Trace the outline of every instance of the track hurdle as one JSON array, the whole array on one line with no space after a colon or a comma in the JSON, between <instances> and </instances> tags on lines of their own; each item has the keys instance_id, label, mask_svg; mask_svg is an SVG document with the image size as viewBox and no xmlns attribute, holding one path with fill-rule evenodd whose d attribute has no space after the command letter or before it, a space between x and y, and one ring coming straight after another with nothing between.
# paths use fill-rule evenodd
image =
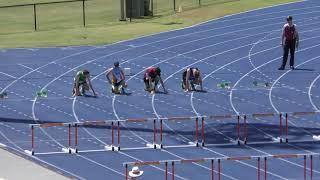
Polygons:
<instances>
[{"instance_id":1,"label":"track hurdle","mask_svg":"<svg viewBox=\"0 0 320 180\"><path fill-rule=\"evenodd\" d=\"M283 141L288 142L288 113L278 113L280 114L274 113L255 113L250 115L255 119L265 117L278 117L279 121L279 133L277 138L273 138L273 141L276 142L283 143ZM284 115L285 117L285 127L283 127L284 122L283 124ZM284 137L285 134L285 139Z\"/></svg>"},{"instance_id":2,"label":"track hurdle","mask_svg":"<svg viewBox=\"0 0 320 180\"><path fill-rule=\"evenodd\" d=\"M293 116L298 117L308 116L315 115L320 112L309 111L311 112L288 112L288 116L291 117ZM320 135L313 135L313 140L319 141Z\"/></svg>"},{"instance_id":3,"label":"track hurdle","mask_svg":"<svg viewBox=\"0 0 320 180\"><path fill-rule=\"evenodd\" d=\"M202 119L203 122L204 118L201 116L191 116L189 117L174 117L162 118L162 120L167 121L194 121L195 123L194 140L189 142L188 141L188 145L184 145L170 146L164 146L162 140L161 143L163 148L177 147L194 146L199 147L199 119ZM163 133L160 133L160 138L163 139ZM162 127L162 122L161 125L160 130Z\"/></svg>"},{"instance_id":4,"label":"track hurdle","mask_svg":"<svg viewBox=\"0 0 320 180\"><path fill-rule=\"evenodd\" d=\"M161 149L162 147L162 137L161 135L160 142L161 140L160 144L157 144L157 119L153 118L142 118L140 119L126 119L125 122L128 123L141 123L152 122L153 124L153 142L151 143L147 143L146 146L150 148L157 149ZM160 122L161 126L160 133L162 133L162 121Z\"/></svg>"},{"instance_id":5,"label":"track hurdle","mask_svg":"<svg viewBox=\"0 0 320 180\"><path fill-rule=\"evenodd\" d=\"M228 114L224 115L214 115L206 116L202 117L201 126L202 146L213 146L217 144L209 144L205 143L205 138L204 125L205 117L207 121L214 120L235 120L236 118L236 131L235 129L236 135L236 142L239 146L241 143L246 141L245 133L241 136L241 115L237 115ZM244 119L243 123L245 126L245 118L242 118L243 119ZM242 141L241 139L243 136L244 140Z\"/></svg>"},{"instance_id":6,"label":"track hurdle","mask_svg":"<svg viewBox=\"0 0 320 180\"><path fill-rule=\"evenodd\" d=\"M72 153L76 153L76 149L72 148L71 130L72 124L73 123L62 123L59 122L55 123L51 123L35 124L31 124L29 125L31 130L31 150L25 150L25 154L26 153L30 155L43 154L51 154L62 153L60 152L52 152L40 153L42 152L36 153L35 148L35 128L41 128L58 127L67 127L68 129L67 134L68 140L68 144L67 146L62 148L62 152L71 154Z\"/></svg>"},{"instance_id":7,"label":"track hurdle","mask_svg":"<svg viewBox=\"0 0 320 180\"><path fill-rule=\"evenodd\" d=\"M159 144L157 144L157 130L156 126L157 122L156 119L152 118L148 118L144 119L145 118L141 118L139 119L131 119L119 120L99 121L89 121L74 123L75 124L79 126L88 126L93 125L97 126L104 125L110 125L111 131L111 142L106 142L106 144L110 144L111 145L106 145L104 149L96 150L82 150L77 152L85 152L112 151L128 150L137 149L145 149L146 147L136 147L132 148L128 147L122 147L120 146L121 134L121 123L129 124L130 123L142 123L153 122L153 143L146 143L147 148L152 148L157 149L163 147ZM162 129L160 131L162 134ZM162 142L162 138L161 136L161 140Z\"/></svg>"},{"instance_id":8,"label":"track hurdle","mask_svg":"<svg viewBox=\"0 0 320 180\"><path fill-rule=\"evenodd\" d=\"M108 144L112 143L110 144L112 145L106 145L105 144L104 149L96 150L78 150L80 149L76 146L79 144L78 141L78 133L75 133L75 150L76 148L77 152L81 152L100 151L109 151L107 150L116 151L120 151L120 121L105 121L101 120L103 121L90 121L78 122L74 122L73 125L75 129L75 132L78 132L78 128L80 127L93 126L103 126L110 125L111 127L111 142L107 142L105 143ZM115 143L115 134L118 134L117 135L117 143ZM116 133L115 132L116 130Z\"/></svg>"},{"instance_id":9,"label":"track hurdle","mask_svg":"<svg viewBox=\"0 0 320 180\"><path fill-rule=\"evenodd\" d=\"M121 147L122 150L131 149L144 149L148 148L157 149L176 147L197 146L195 147L214 146L219 144L210 144L206 141L207 139L205 131L205 121L216 120L226 120L230 119L236 121L235 138L229 139L230 143L235 139L238 144L247 144L248 140L248 126L247 119L250 115L254 118L271 117L279 118L279 131L278 137L273 139L273 142L289 142L288 133L288 120L290 116L296 116L313 115L318 112L288 112L286 113L259 113L239 115L228 114L224 115L219 115L180 117L168 117L159 119L155 118L126 119L122 120L93 121L66 123L54 123L32 124L30 125L31 133L31 150L26 150L26 153L33 155L35 154L35 129L40 128L45 128L61 126L68 128L68 145L61 151L69 153L77 153L79 148L78 135L78 128L82 126L91 125L110 125L111 129L111 145L106 145L103 150L120 151L120 142L121 137L120 133L121 129L121 123L151 123L150 128L152 128L153 134L153 140L142 147ZM165 145L164 133L163 128L163 123L165 122L174 121L188 121L195 122L195 130L192 125L192 140L187 145L181 144L175 145ZM71 138L71 131L74 127L74 136ZM95 152L100 150L91 150ZM106 144L110 144L110 142L106 142ZM73 139L74 143L72 144Z\"/></svg>"},{"instance_id":10,"label":"track hurdle","mask_svg":"<svg viewBox=\"0 0 320 180\"><path fill-rule=\"evenodd\" d=\"M174 179L176 174L175 170L175 166L180 165L194 163L208 163L207 165L211 167L211 169L208 174L211 178L213 180L216 178L219 180L221 180L221 177L223 169L222 167L224 161L232 161L236 162L240 161L255 160L257 161L257 179L260 180L260 179L267 180L268 176L267 160L272 158L275 159L303 158L303 169L301 173L303 173L304 180L307 180L308 174L309 169L309 176L311 180L312 180L313 176L313 160L312 162L314 156L319 156L319 153L309 153L307 154L276 154L272 155L250 156L244 156L222 157L209 158L189 159L177 159L169 160L151 161L129 162L122 163L125 168L125 179L128 180L128 168L132 166L158 166L165 165L165 170L164 179L168 180L169 175L171 175L171 179ZM307 165L307 161L308 157L310 160L310 164L308 169ZM171 172L169 172L168 167L171 163ZM261 168L261 159L263 159L263 168ZM217 162L217 168L215 171L215 162ZM263 171L263 174L260 172Z\"/></svg>"}]
</instances>

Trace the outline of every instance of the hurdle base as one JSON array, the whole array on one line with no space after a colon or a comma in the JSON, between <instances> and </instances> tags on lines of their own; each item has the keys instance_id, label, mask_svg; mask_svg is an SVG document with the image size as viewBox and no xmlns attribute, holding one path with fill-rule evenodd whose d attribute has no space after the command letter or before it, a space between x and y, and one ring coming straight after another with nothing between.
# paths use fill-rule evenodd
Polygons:
<instances>
[{"instance_id":1,"label":"hurdle base","mask_svg":"<svg viewBox=\"0 0 320 180\"><path fill-rule=\"evenodd\" d=\"M31 156L33 156L35 154L34 151L26 150L24 150L25 153Z\"/></svg>"},{"instance_id":2,"label":"hurdle base","mask_svg":"<svg viewBox=\"0 0 320 180\"><path fill-rule=\"evenodd\" d=\"M285 140L283 138L279 137L274 138L273 136L272 140L273 142L277 142L281 143Z\"/></svg>"},{"instance_id":3,"label":"hurdle base","mask_svg":"<svg viewBox=\"0 0 320 180\"><path fill-rule=\"evenodd\" d=\"M233 144L241 145L241 143L240 139L235 139L237 140L230 139L229 141Z\"/></svg>"},{"instance_id":4,"label":"hurdle base","mask_svg":"<svg viewBox=\"0 0 320 180\"><path fill-rule=\"evenodd\" d=\"M199 142L188 142L188 145L192 145L196 147L199 147Z\"/></svg>"},{"instance_id":5,"label":"hurdle base","mask_svg":"<svg viewBox=\"0 0 320 180\"><path fill-rule=\"evenodd\" d=\"M244 140L237 139L237 141L232 141L230 142L235 142L235 144L239 145L244 144L244 145L248 144L248 141L246 137Z\"/></svg>"},{"instance_id":6,"label":"hurdle base","mask_svg":"<svg viewBox=\"0 0 320 180\"><path fill-rule=\"evenodd\" d=\"M106 149L104 150L111 151L120 151L120 146L110 146L106 145L104 148Z\"/></svg>"},{"instance_id":7,"label":"hurdle base","mask_svg":"<svg viewBox=\"0 0 320 180\"><path fill-rule=\"evenodd\" d=\"M312 136L313 140L318 141L320 141L320 135L314 135Z\"/></svg>"},{"instance_id":8,"label":"hurdle base","mask_svg":"<svg viewBox=\"0 0 320 180\"><path fill-rule=\"evenodd\" d=\"M66 153L73 154L77 153L79 151L76 149L72 148L68 147L70 148L62 148L62 151Z\"/></svg>"},{"instance_id":9,"label":"hurdle base","mask_svg":"<svg viewBox=\"0 0 320 180\"><path fill-rule=\"evenodd\" d=\"M163 146L159 144L153 144L147 143L146 146L154 149L162 149Z\"/></svg>"}]
</instances>

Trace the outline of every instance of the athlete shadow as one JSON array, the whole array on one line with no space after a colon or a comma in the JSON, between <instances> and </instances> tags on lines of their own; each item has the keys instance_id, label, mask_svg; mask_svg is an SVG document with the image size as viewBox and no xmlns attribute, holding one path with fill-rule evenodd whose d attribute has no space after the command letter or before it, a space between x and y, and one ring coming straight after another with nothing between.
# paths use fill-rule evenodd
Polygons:
<instances>
[{"instance_id":1,"label":"athlete shadow","mask_svg":"<svg viewBox=\"0 0 320 180\"><path fill-rule=\"evenodd\" d=\"M123 93L115 94L116 95L125 96L129 96L133 94L131 93L129 93L125 92L127 93Z\"/></svg>"},{"instance_id":2,"label":"athlete shadow","mask_svg":"<svg viewBox=\"0 0 320 180\"><path fill-rule=\"evenodd\" d=\"M207 91L205 90L193 90L194 92L207 93Z\"/></svg>"},{"instance_id":3,"label":"athlete shadow","mask_svg":"<svg viewBox=\"0 0 320 180\"><path fill-rule=\"evenodd\" d=\"M92 98L98 98L98 96L90 95L86 94L84 95L83 96L83 97Z\"/></svg>"},{"instance_id":4,"label":"athlete shadow","mask_svg":"<svg viewBox=\"0 0 320 180\"><path fill-rule=\"evenodd\" d=\"M155 94L165 94L166 95L170 93L166 92L168 93L161 91L156 91Z\"/></svg>"}]
</instances>

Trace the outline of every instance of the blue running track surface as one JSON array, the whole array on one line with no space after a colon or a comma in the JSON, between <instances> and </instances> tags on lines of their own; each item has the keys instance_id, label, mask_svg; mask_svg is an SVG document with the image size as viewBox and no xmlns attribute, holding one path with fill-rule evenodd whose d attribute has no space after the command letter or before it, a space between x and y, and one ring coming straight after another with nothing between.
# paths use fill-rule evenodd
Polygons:
<instances>
[{"instance_id":1,"label":"blue running track surface","mask_svg":"<svg viewBox=\"0 0 320 180\"><path fill-rule=\"evenodd\" d=\"M76 179L125 179L125 169L122 163L126 162L208 158L234 156L263 156L277 154L292 154L319 153L320 143L312 137L320 135L320 117L318 113L320 106L320 0L310 0L261 9L225 17L210 21L188 28L163 33L105 46L91 46L23 49L0 49L0 92L8 93L8 98L0 99L0 143L12 150ZM304 160L302 156L295 158L269 158L266 172L261 158L260 179L266 173L267 179L304 179ZM296 53L295 70L278 70L282 61L281 32L287 15L292 15L297 26L300 36L300 46ZM81 126L77 129L78 149L79 153L65 154L61 148L69 148L68 126L34 127L34 156L26 155L25 150L31 150L31 131L30 124L45 123L68 123L85 121L110 121L106 125L96 124ZM258 161L254 158L241 161L221 161L221 179L257 179ZM131 68L131 74L126 77L129 95L115 95L111 93L105 77L105 71L112 66L114 61L120 61L122 68ZM211 163L209 162L175 163L175 179L211 179ZM152 96L144 91L142 78L146 67L159 66L162 70L162 76L169 94L158 93ZM72 97L72 84L76 72L87 68L91 73L92 84L99 97L86 96ZM111 120L138 119L143 118L156 118L157 137L156 144L160 139L159 133L160 121L163 117L163 149L148 148L147 144L153 144L154 136L154 125L152 120L120 123L120 151L103 151L106 146L110 148L112 141L112 129L114 134L114 145L118 146L117 123L111 126ZM182 71L188 67L197 67L201 70L205 92L184 92L181 88ZM203 131L205 139L201 137L201 117L198 122L200 148L192 144L196 137L196 120L167 120L166 117L191 117L208 115L221 116L214 119L205 118ZM144 173L140 179L165 179L165 165L140 166ZM315 156L312 163L313 168L312 173L313 179L320 179L320 167L319 156ZM237 114L241 123L240 134L242 141L247 131L248 144L237 145ZM311 163L308 155L305 175L310 178ZM36 97L36 91L46 90L49 97ZM70 135L72 148L74 144L75 128L72 126ZM230 84L230 88L221 88L216 85L226 82ZM286 136L285 115L288 111L288 133ZM279 136L289 139L289 143L279 143ZM281 132L278 120L281 112L283 121ZM218 178L217 162L215 162L215 178ZM201 146L201 140L205 140L206 147ZM246 115L246 131L244 124L244 115ZM269 113L265 117L260 113ZM167 171L172 171L170 164Z\"/></svg>"}]
</instances>

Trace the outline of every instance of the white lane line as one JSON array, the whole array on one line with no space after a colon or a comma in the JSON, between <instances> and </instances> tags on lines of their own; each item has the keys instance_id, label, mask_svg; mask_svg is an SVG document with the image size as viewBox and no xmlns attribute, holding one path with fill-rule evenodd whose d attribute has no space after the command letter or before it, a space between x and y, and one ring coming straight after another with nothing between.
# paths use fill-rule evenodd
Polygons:
<instances>
[{"instance_id":1,"label":"white lane line","mask_svg":"<svg viewBox=\"0 0 320 180\"><path fill-rule=\"evenodd\" d=\"M18 64L18 65L28 69L31 70L35 70L32 68L22 64Z\"/></svg>"},{"instance_id":2,"label":"white lane line","mask_svg":"<svg viewBox=\"0 0 320 180\"><path fill-rule=\"evenodd\" d=\"M171 155L180 159L184 160L186 159L182 157L167 150L163 149L161 151L165 152ZM213 170L212 169L198 163L193 162L192 164L196 165L203 168L204 169L208 170L209 171ZM225 174L221 172L220 173L221 175L226 177L230 179L237 180L238 180L238 179L229 175ZM215 170L214 171L215 173L219 173ZM248 165L250 164L244 163ZM206 149L205 147L204 149Z\"/></svg>"},{"instance_id":3,"label":"white lane line","mask_svg":"<svg viewBox=\"0 0 320 180\"><path fill-rule=\"evenodd\" d=\"M272 91L275 84L283 77L287 74L293 70L288 70L279 77L273 82L271 87L269 91L269 100L271 105L276 112L279 113L279 111L275 106L272 99ZM295 67L298 67L302 65L311 61L316 60L319 58L320 58L320 56L315 56L317 57L313 57L313 58L306 61L302 63L301 63ZM310 135L314 135L313 133L305 129L302 129L302 130ZM291 121L289 121L289 123L295 126L296 128L297 126L297 125ZM320 44L316 45L319 46Z\"/></svg>"},{"instance_id":4,"label":"white lane line","mask_svg":"<svg viewBox=\"0 0 320 180\"><path fill-rule=\"evenodd\" d=\"M281 57L276 57L278 58L275 58L267 62L262 64L263 65L258 66L255 68L251 70L240 78L234 85L231 89L230 92L229 100L232 107L234 111L238 114L240 113L236 110L236 109L234 105L232 100L233 98L233 90L240 82L240 81L253 72L262 67L277 60L281 59ZM320 46L320 44L318 44L307 48L301 49L298 51L296 52L300 52L304 51ZM320 36L316 36L316 37L306 39L304 40L314 39L320 37Z\"/></svg>"},{"instance_id":5,"label":"white lane line","mask_svg":"<svg viewBox=\"0 0 320 180\"><path fill-rule=\"evenodd\" d=\"M57 169L61 171L71 175L75 177L76 178L83 180L84 180L84 178L80 176L73 174L73 173L58 167L45 161L44 161L37 157L33 156L30 158L33 158L41 162ZM11 147L9 148L11 148L18 152L23 153L24 153L24 150L19 146L8 138L2 131L0 131L0 135L4 137L7 141L8 142L17 148Z\"/></svg>"},{"instance_id":6,"label":"white lane line","mask_svg":"<svg viewBox=\"0 0 320 180\"><path fill-rule=\"evenodd\" d=\"M0 92L1 93L2 93L7 89L17 82L18 81L34 72L42 68L54 63L55 62L57 62L68 58L71 57L82 54L89 52L95 49L90 49L88 50L87 50L76 53L66 56L65 56L61 58L55 59L49 63L48 63L33 70L23 75L18 78L14 78L16 79L8 85L3 89Z\"/></svg>"},{"instance_id":7,"label":"white lane line","mask_svg":"<svg viewBox=\"0 0 320 180\"><path fill-rule=\"evenodd\" d=\"M208 32L217 30L222 29L227 29L225 28L232 29L237 29L236 26L243 25L247 25L253 23L260 23L260 26L258 26L259 29L259 27L264 27L269 26L266 24L262 22L270 20L276 20L281 22L273 25L282 25L283 23L282 24L283 17L281 16L276 16L278 17L266 18L261 18L260 20L252 21L241 23L231 23L231 25L219 27L217 28L210 28L206 30L202 30L184 34L177 36L157 41L158 42L162 42L168 40L177 38L184 37L191 35L202 33L206 33ZM243 29L231 32L219 34L220 35L227 34L231 34L240 32L244 30L254 29L258 28L255 25L254 27L245 29ZM315 10L317 11L309 11L302 13L295 14L295 16L298 16L310 14L320 12L319 10ZM139 46L135 46L135 47L139 47L149 45L153 43L146 43L144 44ZM306 19L311 19L309 18L301 18L300 21ZM261 24L265 24L263 25L261 26ZM191 27L195 27L197 26L193 26ZM245 18L246 20L248 19L246 18ZM238 20L237 22L239 22Z\"/></svg>"},{"instance_id":8,"label":"white lane line","mask_svg":"<svg viewBox=\"0 0 320 180\"><path fill-rule=\"evenodd\" d=\"M292 11L295 12L303 10L307 10L315 8L319 8L320 6L315 6L299 8L292 9L279 11L267 13L260 13L256 15L252 15L248 16L235 18L231 19L227 19L228 17L232 17L232 16L245 14L250 13L261 10L266 9L272 8L274 7L278 7L291 4L297 4L301 2L307 1L309 0L301 0L297 2L291 2L280 4L270 6L266 7L259 8L242 12L236 14L228 15L211 20L206 21L199 24L193 26L198 26L211 25L217 23L224 22L235 21L248 20L249 18L258 17L262 17L262 19L267 15L272 15L285 13L288 14L293 14L291 13L287 13Z\"/></svg>"},{"instance_id":9,"label":"white lane line","mask_svg":"<svg viewBox=\"0 0 320 180\"><path fill-rule=\"evenodd\" d=\"M3 72L0 72L0 74L1 74L5 75L14 79L17 79L17 77L11 75ZM3 91L0 92L1 93L3 93Z\"/></svg>"},{"instance_id":10,"label":"white lane line","mask_svg":"<svg viewBox=\"0 0 320 180\"><path fill-rule=\"evenodd\" d=\"M320 77L320 75L318 75L312 82L309 87L308 90L308 94L309 100L314 109L318 112L320 111L319 109L314 103L311 96L312 95L311 92L313 86L314 88L314 85L316 82Z\"/></svg>"}]
</instances>

